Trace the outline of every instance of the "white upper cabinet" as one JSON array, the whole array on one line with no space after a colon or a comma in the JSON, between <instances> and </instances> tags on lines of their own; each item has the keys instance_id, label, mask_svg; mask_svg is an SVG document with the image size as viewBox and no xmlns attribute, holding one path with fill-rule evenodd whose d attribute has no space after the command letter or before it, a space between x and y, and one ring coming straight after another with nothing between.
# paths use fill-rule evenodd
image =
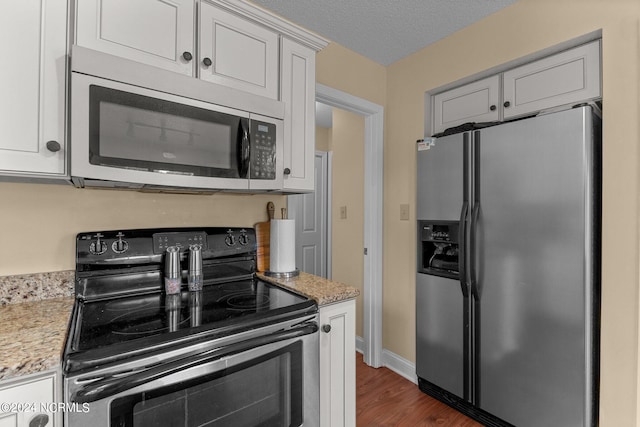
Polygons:
<instances>
[{"instance_id":1,"label":"white upper cabinet","mask_svg":"<svg viewBox=\"0 0 640 427\"><path fill-rule=\"evenodd\" d=\"M315 124L315 51L307 47L294 42L284 37L282 41L281 92L281 99L285 104L284 133L284 175L283 190L293 192L314 192Z\"/></svg>"},{"instance_id":2,"label":"white upper cabinet","mask_svg":"<svg viewBox=\"0 0 640 427\"><path fill-rule=\"evenodd\" d=\"M500 76L496 75L485 79L474 82L434 96L434 128L433 133L441 132L448 128L469 122L486 122L499 120L499 110Z\"/></svg>"},{"instance_id":3,"label":"white upper cabinet","mask_svg":"<svg viewBox=\"0 0 640 427\"><path fill-rule=\"evenodd\" d=\"M504 92L504 115L505 119L519 116L553 107L592 100L600 97L601 92L600 81L600 41L596 41L505 72L503 76Z\"/></svg>"},{"instance_id":4,"label":"white upper cabinet","mask_svg":"<svg viewBox=\"0 0 640 427\"><path fill-rule=\"evenodd\" d=\"M66 175L65 120L66 68L67 0L20 0L11 4L0 17L0 50L5 61L0 74L0 175L16 175L59 177ZM9 61L20 66L9 66Z\"/></svg>"},{"instance_id":5,"label":"white upper cabinet","mask_svg":"<svg viewBox=\"0 0 640 427\"><path fill-rule=\"evenodd\" d=\"M83 0L77 2L76 44L84 47L188 75L273 99L278 99L278 33L218 6L214 2L187 0ZM199 50L195 49L197 39ZM200 10L196 14L197 4Z\"/></svg>"},{"instance_id":6,"label":"white upper cabinet","mask_svg":"<svg viewBox=\"0 0 640 427\"><path fill-rule=\"evenodd\" d=\"M194 45L195 5L193 0L81 0L76 2L76 26L75 43L81 46L188 75L193 75Z\"/></svg>"},{"instance_id":7,"label":"white upper cabinet","mask_svg":"<svg viewBox=\"0 0 640 427\"><path fill-rule=\"evenodd\" d=\"M200 5L199 21L200 25L199 33L200 37L199 74L202 79L278 100L278 48L279 34L263 26L251 22L204 1Z\"/></svg>"},{"instance_id":8,"label":"white upper cabinet","mask_svg":"<svg viewBox=\"0 0 640 427\"><path fill-rule=\"evenodd\" d=\"M600 56L600 41L596 41L511 69L502 73L434 95L432 99L433 104L432 135L467 122L487 122L511 119L539 112L543 110L590 101L601 97Z\"/></svg>"}]
</instances>

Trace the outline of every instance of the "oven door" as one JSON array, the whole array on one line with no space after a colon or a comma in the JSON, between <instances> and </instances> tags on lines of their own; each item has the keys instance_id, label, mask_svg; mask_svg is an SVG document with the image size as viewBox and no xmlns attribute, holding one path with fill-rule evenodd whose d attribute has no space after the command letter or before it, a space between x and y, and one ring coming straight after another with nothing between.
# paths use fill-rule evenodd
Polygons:
<instances>
[{"instance_id":1,"label":"oven door","mask_svg":"<svg viewBox=\"0 0 640 427\"><path fill-rule=\"evenodd\" d=\"M72 76L71 134L72 152L72 177L87 179L126 182L135 184L194 188L247 190L249 186L250 138L249 113L207 103L74 72Z\"/></svg>"},{"instance_id":2,"label":"oven door","mask_svg":"<svg viewBox=\"0 0 640 427\"><path fill-rule=\"evenodd\" d=\"M135 369L127 373L128 367L122 366L118 372L107 373L87 373L65 381L67 401L84 410L65 413L65 425L72 427L90 425L94 427L104 426L117 427L161 425L166 426L303 426L319 426L319 357L317 315L311 320L264 335L254 331L251 338L202 351L183 358L173 358L169 361L152 364L144 369Z\"/></svg>"}]
</instances>

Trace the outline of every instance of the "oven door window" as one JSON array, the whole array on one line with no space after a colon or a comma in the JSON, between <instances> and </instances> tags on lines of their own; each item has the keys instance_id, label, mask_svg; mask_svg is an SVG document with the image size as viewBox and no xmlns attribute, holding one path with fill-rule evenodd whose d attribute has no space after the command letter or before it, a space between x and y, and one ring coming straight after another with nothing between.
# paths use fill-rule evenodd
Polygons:
<instances>
[{"instance_id":1,"label":"oven door window","mask_svg":"<svg viewBox=\"0 0 640 427\"><path fill-rule=\"evenodd\" d=\"M303 390L302 341L297 341L279 350L226 369L182 382L142 392L135 395L115 399L111 404L111 427L150 426L168 426L193 427L198 426L219 427L223 426L242 427L272 426L277 427L302 425Z\"/></svg>"},{"instance_id":2,"label":"oven door window","mask_svg":"<svg viewBox=\"0 0 640 427\"><path fill-rule=\"evenodd\" d=\"M248 166L248 119L229 114L91 84L89 110L89 160L91 164L145 171L209 177L246 178Z\"/></svg>"}]
</instances>

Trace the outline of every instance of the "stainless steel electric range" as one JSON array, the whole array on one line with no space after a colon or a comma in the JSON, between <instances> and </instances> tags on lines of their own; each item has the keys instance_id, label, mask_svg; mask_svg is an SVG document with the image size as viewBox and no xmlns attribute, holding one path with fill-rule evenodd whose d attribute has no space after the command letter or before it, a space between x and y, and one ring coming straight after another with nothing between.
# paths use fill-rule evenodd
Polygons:
<instances>
[{"instance_id":1,"label":"stainless steel electric range","mask_svg":"<svg viewBox=\"0 0 640 427\"><path fill-rule=\"evenodd\" d=\"M76 241L76 298L63 358L64 391L66 402L79 404L87 410L65 413L65 426L252 426L314 426L319 424L318 316L316 303L306 297L262 281L256 277L256 242L254 229L226 228L181 228L104 231L78 234ZM169 247L179 248L179 275L182 285L178 294L166 294L164 285L167 251ZM190 291L187 286L190 247L199 249L203 276L202 291Z\"/></svg>"}]
</instances>

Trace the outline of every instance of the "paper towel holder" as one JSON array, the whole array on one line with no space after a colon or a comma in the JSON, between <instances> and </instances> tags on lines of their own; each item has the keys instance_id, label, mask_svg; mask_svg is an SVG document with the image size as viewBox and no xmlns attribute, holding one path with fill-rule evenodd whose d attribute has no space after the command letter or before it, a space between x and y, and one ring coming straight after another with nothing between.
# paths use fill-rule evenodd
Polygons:
<instances>
[{"instance_id":1,"label":"paper towel holder","mask_svg":"<svg viewBox=\"0 0 640 427\"><path fill-rule=\"evenodd\" d=\"M285 279L299 276L300 272L297 268L293 271L289 272L279 272L265 271L264 274L266 276L276 278Z\"/></svg>"}]
</instances>

